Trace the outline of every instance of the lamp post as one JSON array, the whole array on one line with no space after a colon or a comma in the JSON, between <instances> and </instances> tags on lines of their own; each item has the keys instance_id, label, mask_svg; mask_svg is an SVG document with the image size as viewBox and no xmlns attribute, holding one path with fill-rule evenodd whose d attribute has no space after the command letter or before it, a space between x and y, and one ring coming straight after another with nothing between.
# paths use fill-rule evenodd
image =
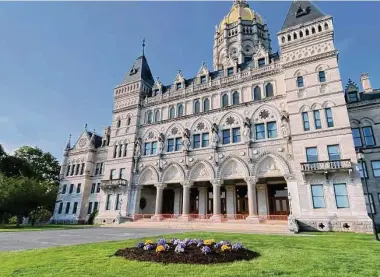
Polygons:
<instances>
[{"instance_id":1,"label":"lamp post","mask_svg":"<svg viewBox=\"0 0 380 277\"><path fill-rule=\"evenodd\" d=\"M368 185L366 177L366 173L364 170L364 164L365 160L364 159L364 155L362 151L360 150L358 150L357 155L358 162L359 162L362 168L363 174L364 183L366 192L367 192L367 196L369 207L370 212L369 215L371 219L372 222L374 239L377 241L379 241L379 237L377 231L372 210L371 202L370 201L369 194Z\"/></svg>"}]
</instances>

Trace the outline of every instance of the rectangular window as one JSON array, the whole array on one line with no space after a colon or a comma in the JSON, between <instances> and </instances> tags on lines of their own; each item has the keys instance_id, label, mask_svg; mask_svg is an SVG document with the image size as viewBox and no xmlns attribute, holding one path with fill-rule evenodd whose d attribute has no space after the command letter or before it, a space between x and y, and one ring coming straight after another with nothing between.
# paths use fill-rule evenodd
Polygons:
<instances>
[{"instance_id":1,"label":"rectangular window","mask_svg":"<svg viewBox=\"0 0 380 277\"><path fill-rule=\"evenodd\" d=\"M302 113L303 125L304 131L308 131L310 130L310 126L308 112L304 112Z\"/></svg>"},{"instance_id":2,"label":"rectangular window","mask_svg":"<svg viewBox=\"0 0 380 277\"><path fill-rule=\"evenodd\" d=\"M368 176L367 167L365 162L361 162L357 164L357 168L359 171L361 179L362 178L368 178Z\"/></svg>"},{"instance_id":3,"label":"rectangular window","mask_svg":"<svg viewBox=\"0 0 380 277\"><path fill-rule=\"evenodd\" d=\"M167 152L173 152L174 150L174 139L168 139Z\"/></svg>"},{"instance_id":4,"label":"rectangular window","mask_svg":"<svg viewBox=\"0 0 380 277\"><path fill-rule=\"evenodd\" d=\"M121 156L122 158L122 149L123 145L119 145L118 154L119 159Z\"/></svg>"},{"instance_id":5,"label":"rectangular window","mask_svg":"<svg viewBox=\"0 0 380 277\"><path fill-rule=\"evenodd\" d=\"M357 148L362 146L362 140L361 133L359 128L352 128L353 139L354 141L354 146Z\"/></svg>"},{"instance_id":6,"label":"rectangular window","mask_svg":"<svg viewBox=\"0 0 380 277\"><path fill-rule=\"evenodd\" d=\"M230 129L226 130L223 130L222 133L223 138L222 139L222 143L225 144L229 144L230 142Z\"/></svg>"},{"instance_id":7,"label":"rectangular window","mask_svg":"<svg viewBox=\"0 0 380 277\"><path fill-rule=\"evenodd\" d=\"M268 138L276 138L277 136L277 127L276 122L268 122L267 125L267 130Z\"/></svg>"},{"instance_id":8,"label":"rectangular window","mask_svg":"<svg viewBox=\"0 0 380 277\"><path fill-rule=\"evenodd\" d=\"M313 207L316 208L325 208L324 197L323 189L323 185L311 185L311 189L313 202Z\"/></svg>"},{"instance_id":9,"label":"rectangular window","mask_svg":"<svg viewBox=\"0 0 380 277\"><path fill-rule=\"evenodd\" d=\"M100 185L102 184L98 183L97 182L96 193L100 193Z\"/></svg>"},{"instance_id":10,"label":"rectangular window","mask_svg":"<svg viewBox=\"0 0 380 277\"><path fill-rule=\"evenodd\" d=\"M252 57L244 57L244 62L246 63L252 61Z\"/></svg>"},{"instance_id":11,"label":"rectangular window","mask_svg":"<svg viewBox=\"0 0 380 277\"><path fill-rule=\"evenodd\" d=\"M115 209L116 210L120 210L121 202L121 198L120 200L121 194L117 194L116 198Z\"/></svg>"},{"instance_id":12,"label":"rectangular window","mask_svg":"<svg viewBox=\"0 0 380 277\"><path fill-rule=\"evenodd\" d=\"M240 131L240 127L236 128L233 128L232 131L233 143L237 143L240 142L241 138Z\"/></svg>"},{"instance_id":13,"label":"rectangular window","mask_svg":"<svg viewBox=\"0 0 380 277\"><path fill-rule=\"evenodd\" d=\"M108 194L106 200L106 210L110 210L111 196L111 194Z\"/></svg>"},{"instance_id":14,"label":"rectangular window","mask_svg":"<svg viewBox=\"0 0 380 277\"><path fill-rule=\"evenodd\" d=\"M73 193L74 189L74 184L70 184L69 194Z\"/></svg>"},{"instance_id":15,"label":"rectangular window","mask_svg":"<svg viewBox=\"0 0 380 277\"><path fill-rule=\"evenodd\" d=\"M80 164L77 164L76 166L75 175L78 175L79 173Z\"/></svg>"},{"instance_id":16,"label":"rectangular window","mask_svg":"<svg viewBox=\"0 0 380 277\"><path fill-rule=\"evenodd\" d=\"M156 154L157 150L157 142L152 142L151 150L151 154L154 155Z\"/></svg>"},{"instance_id":17,"label":"rectangular window","mask_svg":"<svg viewBox=\"0 0 380 277\"><path fill-rule=\"evenodd\" d=\"M67 185L65 185L67 184L63 185L62 190L62 194L66 194Z\"/></svg>"},{"instance_id":18,"label":"rectangular window","mask_svg":"<svg viewBox=\"0 0 380 277\"><path fill-rule=\"evenodd\" d=\"M300 87L304 87L303 77L302 76L298 76L297 79L297 87L302 88Z\"/></svg>"},{"instance_id":19,"label":"rectangular window","mask_svg":"<svg viewBox=\"0 0 380 277\"><path fill-rule=\"evenodd\" d=\"M113 154L113 158L116 158L117 152L117 145L115 145L114 148Z\"/></svg>"},{"instance_id":20,"label":"rectangular window","mask_svg":"<svg viewBox=\"0 0 380 277\"><path fill-rule=\"evenodd\" d=\"M265 58L261 58L259 59L258 60L258 67L260 68L264 66L265 66Z\"/></svg>"},{"instance_id":21,"label":"rectangular window","mask_svg":"<svg viewBox=\"0 0 380 277\"><path fill-rule=\"evenodd\" d=\"M70 172L70 170L71 166L69 164L67 168L66 176L69 176Z\"/></svg>"},{"instance_id":22,"label":"rectangular window","mask_svg":"<svg viewBox=\"0 0 380 277\"><path fill-rule=\"evenodd\" d=\"M119 173L119 179L125 179L125 168L120 168Z\"/></svg>"},{"instance_id":23,"label":"rectangular window","mask_svg":"<svg viewBox=\"0 0 380 277\"><path fill-rule=\"evenodd\" d=\"M58 214L61 214L63 209L63 205L62 201L59 205Z\"/></svg>"},{"instance_id":24,"label":"rectangular window","mask_svg":"<svg viewBox=\"0 0 380 277\"><path fill-rule=\"evenodd\" d=\"M73 176L74 175L75 165L75 164L71 166L71 171L70 175Z\"/></svg>"},{"instance_id":25,"label":"rectangular window","mask_svg":"<svg viewBox=\"0 0 380 277\"><path fill-rule=\"evenodd\" d=\"M96 163L95 176L99 174L100 166L100 164L98 163Z\"/></svg>"},{"instance_id":26,"label":"rectangular window","mask_svg":"<svg viewBox=\"0 0 380 277\"><path fill-rule=\"evenodd\" d=\"M111 169L110 174L110 180L112 180L116 179L116 169Z\"/></svg>"},{"instance_id":27,"label":"rectangular window","mask_svg":"<svg viewBox=\"0 0 380 277\"><path fill-rule=\"evenodd\" d=\"M366 146L373 146L375 145L375 141L374 139L372 127L363 127L362 130L363 132L364 142Z\"/></svg>"},{"instance_id":28,"label":"rectangular window","mask_svg":"<svg viewBox=\"0 0 380 277\"><path fill-rule=\"evenodd\" d=\"M317 162L318 160L318 154L317 147L308 147L310 148L306 148L306 154L307 162Z\"/></svg>"},{"instance_id":29,"label":"rectangular window","mask_svg":"<svg viewBox=\"0 0 380 277\"><path fill-rule=\"evenodd\" d=\"M347 194L346 184L334 184L334 189L336 202L337 208L349 208L348 193Z\"/></svg>"},{"instance_id":30,"label":"rectangular window","mask_svg":"<svg viewBox=\"0 0 380 277\"><path fill-rule=\"evenodd\" d=\"M147 156L145 155L150 155L151 147L151 143L147 142L149 143L145 143L144 148L144 155Z\"/></svg>"},{"instance_id":31,"label":"rectangular window","mask_svg":"<svg viewBox=\"0 0 380 277\"><path fill-rule=\"evenodd\" d=\"M92 202L89 202L89 204L87 214L91 214L92 210Z\"/></svg>"},{"instance_id":32,"label":"rectangular window","mask_svg":"<svg viewBox=\"0 0 380 277\"><path fill-rule=\"evenodd\" d=\"M209 133L203 133L202 136L202 147L208 147L209 143Z\"/></svg>"},{"instance_id":33,"label":"rectangular window","mask_svg":"<svg viewBox=\"0 0 380 277\"><path fill-rule=\"evenodd\" d=\"M76 193L80 193L81 191L81 183L78 183Z\"/></svg>"},{"instance_id":34,"label":"rectangular window","mask_svg":"<svg viewBox=\"0 0 380 277\"><path fill-rule=\"evenodd\" d=\"M231 67L227 69L227 76L232 76L233 74L233 67Z\"/></svg>"},{"instance_id":35,"label":"rectangular window","mask_svg":"<svg viewBox=\"0 0 380 277\"><path fill-rule=\"evenodd\" d=\"M182 139L180 138L176 138L175 141L175 151L179 151L182 150Z\"/></svg>"},{"instance_id":36,"label":"rectangular window","mask_svg":"<svg viewBox=\"0 0 380 277\"><path fill-rule=\"evenodd\" d=\"M372 194L371 193L369 194L364 194L365 200L366 205L368 214L373 213L371 214L376 214L376 212L375 208Z\"/></svg>"},{"instance_id":37,"label":"rectangular window","mask_svg":"<svg viewBox=\"0 0 380 277\"><path fill-rule=\"evenodd\" d=\"M206 77L207 76L201 76L200 78L200 82L201 84L205 84L207 80Z\"/></svg>"},{"instance_id":38,"label":"rectangular window","mask_svg":"<svg viewBox=\"0 0 380 277\"><path fill-rule=\"evenodd\" d=\"M80 175L83 175L84 173L85 163L82 163L80 173Z\"/></svg>"},{"instance_id":39,"label":"rectangular window","mask_svg":"<svg viewBox=\"0 0 380 277\"><path fill-rule=\"evenodd\" d=\"M372 169L374 178L375 177L380 177L380 161L371 161Z\"/></svg>"},{"instance_id":40,"label":"rectangular window","mask_svg":"<svg viewBox=\"0 0 380 277\"><path fill-rule=\"evenodd\" d=\"M68 214L70 210L70 204L72 203L68 202L66 204L65 214Z\"/></svg>"},{"instance_id":41,"label":"rectangular window","mask_svg":"<svg viewBox=\"0 0 380 277\"><path fill-rule=\"evenodd\" d=\"M94 206L93 211L98 211L98 207L99 203L98 202L94 202Z\"/></svg>"},{"instance_id":42,"label":"rectangular window","mask_svg":"<svg viewBox=\"0 0 380 277\"><path fill-rule=\"evenodd\" d=\"M177 91L178 90L182 88L182 83L177 83L176 86Z\"/></svg>"},{"instance_id":43,"label":"rectangular window","mask_svg":"<svg viewBox=\"0 0 380 277\"><path fill-rule=\"evenodd\" d=\"M77 212L77 210L78 202L74 202L74 204L72 214L76 214Z\"/></svg>"},{"instance_id":44,"label":"rectangular window","mask_svg":"<svg viewBox=\"0 0 380 277\"><path fill-rule=\"evenodd\" d=\"M326 119L328 128L329 127L334 127L334 124L332 112L331 108L326 108L325 111Z\"/></svg>"},{"instance_id":45,"label":"rectangular window","mask_svg":"<svg viewBox=\"0 0 380 277\"><path fill-rule=\"evenodd\" d=\"M352 91L354 92L349 92L348 95L348 102L350 103L354 102L358 102L358 96L356 91Z\"/></svg>"},{"instance_id":46,"label":"rectangular window","mask_svg":"<svg viewBox=\"0 0 380 277\"><path fill-rule=\"evenodd\" d=\"M341 159L340 154L339 145L329 145L331 146L327 146L328 154L330 162L331 161L339 160Z\"/></svg>"},{"instance_id":47,"label":"rectangular window","mask_svg":"<svg viewBox=\"0 0 380 277\"><path fill-rule=\"evenodd\" d=\"M321 129L322 127L321 123L320 114L319 110L314 110L316 111L313 111L314 116L314 120L315 128L317 129Z\"/></svg>"},{"instance_id":48,"label":"rectangular window","mask_svg":"<svg viewBox=\"0 0 380 277\"><path fill-rule=\"evenodd\" d=\"M123 157L126 157L127 155L127 149L128 145L126 144L124 144L124 148Z\"/></svg>"},{"instance_id":49,"label":"rectangular window","mask_svg":"<svg viewBox=\"0 0 380 277\"><path fill-rule=\"evenodd\" d=\"M256 140L260 140L265 139L265 128L264 124L256 124L255 127Z\"/></svg>"},{"instance_id":50,"label":"rectangular window","mask_svg":"<svg viewBox=\"0 0 380 277\"><path fill-rule=\"evenodd\" d=\"M319 82L326 82L326 80L325 71L319 71Z\"/></svg>"},{"instance_id":51,"label":"rectangular window","mask_svg":"<svg viewBox=\"0 0 380 277\"><path fill-rule=\"evenodd\" d=\"M100 176L103 172L103 163L100 163L100 167L99 174Z\"/></svg>"},{"instance_id":52,"label":"rectangular window","mask_svg":"<svg viewBox=\"0 0 380 277\"><path fill-rule=\"evenodd\" d=\"M91 192L92 195L95 191L96 185L95 183L94 183L92 183Z\"/></svg>"},{"instance_id":53,"label":"rectangular window","mask_svg":"<svg viewBox=\"0 0 380 277\"><path fill-rule=\"evenodd\" d=\"M197 135L193 135L193 148L196 149L201 147L201 143L200 139L201 135L199 134L195 134Z\"/></svg>"}]
</instances>

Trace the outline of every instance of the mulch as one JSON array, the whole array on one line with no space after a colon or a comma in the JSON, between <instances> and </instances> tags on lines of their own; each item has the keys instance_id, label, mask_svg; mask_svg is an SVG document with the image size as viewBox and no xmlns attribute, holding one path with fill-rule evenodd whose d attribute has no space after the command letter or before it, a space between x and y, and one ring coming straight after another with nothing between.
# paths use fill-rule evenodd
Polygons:
<instances>
[{"instance_id":1,"label":"mulch","mask_svg":"<svg viewBox=\"0 0 380 277\"><path fill-rule=\"evenodd\" d=\"M155 250L145 250L135 247L131 248L119 249L115 254L115 256L123 257L128 260L147 261L168 264L172 263L183 264L205 264L228 263L236 261L251 260L258 257L259 253L246 249L242 249L222 252L220 249L215 249L211 247L212 252L206 255L202 253L200 248L195 245L186 246L185 252L181 253L174 252L175 246L169 243L170 249L163 252L156 253Z\"/></svg>"}]
</instances>

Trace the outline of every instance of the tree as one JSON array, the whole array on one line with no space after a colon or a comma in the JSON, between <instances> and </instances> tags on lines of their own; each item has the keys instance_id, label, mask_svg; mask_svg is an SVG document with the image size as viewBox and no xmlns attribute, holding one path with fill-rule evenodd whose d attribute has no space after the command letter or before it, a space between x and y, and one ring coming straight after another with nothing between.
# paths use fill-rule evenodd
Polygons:
<instances>
[{"instance_id":1,"label":"tree","mask_svg":"<svg viewBox=\"0 0 380 277\"><path fill-rule=\"evenodd\" d=\"M28 177L33 177L34 173L31 167L26 160L17 157L11 156L5 156L0 159L0 173L3 173L5 176L10 177L17 177L21 176Z\"/></svg>"},{"instance_id":2,"label":"tree","mask_svg":"<svg viewBox=\"0 0 380 277\"><path fill-rule=\"evenodd\" d=\"M60 167L59 163L55 157L51 153L47 152L43 152L40 148L36 147L27 146L23 146L16 150L14 156L23 159L27 161L31 167L34 173L34 177L37 179L46 181L50 182L54 182L58 183L59 179Z\"/></svg>"},{"instance_id":3,"label":"tree","mask_svg":"<svg viewBox=\"0 0 380 277\"><path fill-rule=\"evenodd\" d=\"M6 153L4 149L0 143L0 159L4 157L5 155L6 157Z\"/></svg>"}]
</instances>

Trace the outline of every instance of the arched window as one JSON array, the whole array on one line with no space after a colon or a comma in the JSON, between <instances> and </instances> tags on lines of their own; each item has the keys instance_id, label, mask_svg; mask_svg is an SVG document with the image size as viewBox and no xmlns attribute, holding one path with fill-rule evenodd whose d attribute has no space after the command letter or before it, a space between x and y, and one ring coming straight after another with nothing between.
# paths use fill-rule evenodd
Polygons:
<instances>
[{"instance_id":1,"label":"arched window","mask_svg":"<svg viewBox=\"0 0 380 277\"><path fill-rule=\"evenodd\" d=\"M305 32L306 36L310 35L309 34L309 30L307 28Z\"/></svg>"},{"instance_id":2,"label":"arched window","mask_svg":"<svg viewBox=\"0 0 380 277\"><path fill-rule=\"evenodd\" d=\"M120 128L121 124L121 120L119 118L117 121L117 128Z\"/></svg>"},{"instance_id":3,"label":"arched window","mask_svg":"<svg viewBox=\"0 0 380 277\"><path fill-rule=\"evenodd\" d=\"M302 38L303 36L303 32L301 30L299 33L299 37Z\"/></svg>"},{"instance_id":4,"label":"arched window","mask_svg":"<svg viewBox=\"0 0 380 277\"><path fill-rule=\"evenodd\" d=\"M259 86L256 86L253 91L253 97L254 101L257 101L262 99L261 94L261 90Z\"/></svg>"},{"instance_id":5,"label":"arched window","mask_svg":"<svg viewBox=\"0 0 380 277\"><path fill-rule=\"evenodd\" d=\"M289 34L287 37L288 42L289 41L291 41L291 36Z\"/></svg>"},{"instance_id":6,"label":"arched window","mask_svg":"<svg viewBox=\"0 0 380 277\"><path fill-rule=\"evenodd\" d=\"M239 93L236 91L235 91L232 96L232 104L235 105L239 104Z\"/></svg>"},{"instance_id":7,"label":"arched window","mask_svg":"<svg viewBox=\"0 0 380 277\"><path fill-rule=\"evenodd\" d=\"M153 116L152 111L148 111L147 118L147 123L152 123L153 119Z\"/></svg>"},{"instance_id":8,"label":"arched window","mask_svg":"<svg viewBox=\"0 0 380 277\"><path fill-rule=\"evenodd\" d=\"M228 101L229 103L228 99L228 95L226 94L225 93L222 97L222 108L223 108L228 106Z\"/></svg>"},{"instance_id":9,"label":"arched window","mask_svg":"<svg viewBox=\"0 0 380 277\"><path fill-rule=\"evenodd\" d=\"M285 37L283 35L282 39L282 43L285 43Z\"/></svg>"},{"instance_id":10,"label":"arched window","mask_svg":"<svg viewBox=\"0 0 380 277\"><path fill-rule=\"evenodd\" d=\"M172 119L175 117L175 109L172 105L172 107L170 107L169 112L169 118Z\"/></svg>"},{"instance_id":11,"label":"arched window","mask_svg":"<svg viewBox=\"0 0 380 277\"><path fill-rule=\"evenodd\" d=\"M297 34L295 32L293 35L294 40L295 39L297 39Z\"/></svg>"},{"instance_id":12,"label":"arched window","mask_svg":"<svg viewBox=\"0 0 380 277\"><path fill-rule=\"evenodd\" d=\"M203 105L203 112L208 112L210 108L210 105L209 100L207 97L205 100L204 98Z\"/></svg>"},{"instance_id":13,"label":"arched window","mask_svg":"<svg viewBox=\"0 0 380 277\"><path fill-rule=\"evenodd\" d=\"M266 83L265 90L266 97L273 97L274 95L273 89L273 85L270 83L268 83L267 85Z\"/></svg>"},{"instance_id":14,"label":"arched window","mask_svg":"<svg viewBox=\"0 0 380 277\"><path fill-rule=\"evenodd\" d=\"M127 122L127 126L129 126L131 122L131 117L128 117Z\"/></svg>"},{"instance_id":15,"label":"arched window","mask_svg":"<svg viewBox=\"0 0 380 277\"><path fill-rule=\"evenodd\" d=\"M329 29L329 27L327 23L324 24L324 29L327 30Z\"/></svg>"},{"instance_id":16,"label":"arched window","mask_svg":"<svg viewBox=\"0 0 380 277\"><path fill-rule=\"evenodd\" d=\"M322 29L321 25L318 25L318 32L321 32L322 30Z\"/></svg>"},{"instance_id":17,"label":"arched window","mask_svg":"<svg viewBox=\"0 0 380 277\"><path fill-rule=\"evenodd\" d=\"M157 110L155 112L155 120L154 118L155 122L159 122L160 120L160 112L161 111Z\"/></svg>"},{"instance_id":18,"label":"arched window","mask_svg":"<svg viewBox=\"0 0 380 277\"><path fill-rule=\"evenodd\" d=\"M322 82L326 82L326 78L325 71L319 71L318 78L319 78L319 82L324 83Z\"/></svg>"},{"instance_id":19,"label":"arched window","mask_svg":"<svg viewBox=\"0 0 380 277\"><path fill-rule=\"evenodd\" d=\"M304 87L304 83L303 78L302 76L298 76L297 79L297 87L299 88Z\"/></svg>"},{"instance_id":20,"label":"arched window","mask_svg":"<svg viewBox=\"0 0 380 277\"><path fill-rule=\"evenodd\" d=\"M195 99L197 100L194 100L194 114L196 114L200 113L200 105L199 100Z\"/></svg>"},{"instance_id":21,"label":"arched window","mask_svg":"<svg viewBox=\"0 0 380 277\"><path fill-rule=\"evenodd\" d=\"M314 33L316 32L314 27L312 27L312 34L316 34Z\"/></svg>"},{"instance_id":22,"label":"arched window","mask_svg":"<svg viewBox=\"0 0 380 277\"><path fill-rule=\"evenodd\" d=\"M183 105L182 104L178 104L177 109L177 113L178 117L183 116Z\"/></svg>"}]
</instances>

